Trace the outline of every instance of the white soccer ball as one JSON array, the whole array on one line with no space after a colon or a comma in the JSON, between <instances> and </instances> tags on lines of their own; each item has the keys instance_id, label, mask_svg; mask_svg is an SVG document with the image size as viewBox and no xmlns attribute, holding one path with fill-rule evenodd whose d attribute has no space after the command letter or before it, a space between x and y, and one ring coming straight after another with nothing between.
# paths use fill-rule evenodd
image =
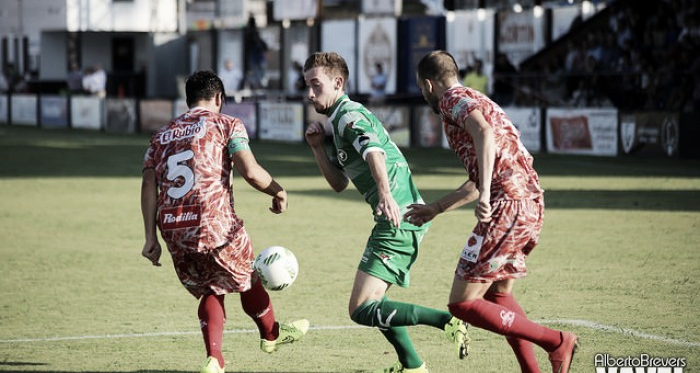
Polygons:
<instances>
[{"instance_id":1,"label":"white soccer ball","mask_svg":"<svg viewBox=\"0 0 700 373\"><path fill-rule=\"evenodd\" d=\"M254 262L254 268L266 289L273 291L279 291L284 289L293 284L297 277L299 268L297 260L294 254L289 249L279 246L272 246L263 250L256 258Z\"/></svg>"}]
</instances>

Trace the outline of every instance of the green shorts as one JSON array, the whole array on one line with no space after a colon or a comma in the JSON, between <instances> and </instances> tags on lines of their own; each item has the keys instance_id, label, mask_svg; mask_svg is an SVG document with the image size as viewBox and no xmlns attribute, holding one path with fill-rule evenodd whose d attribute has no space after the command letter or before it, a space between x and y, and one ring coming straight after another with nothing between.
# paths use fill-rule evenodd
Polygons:
<instances>
[{"instance_id":1,"label":"green shorts","mask_svg":"<svg viewBox=\"0 0 700 373\"><path fill-rule=\"evenodd\" d=\"M390 283L403 287L408 287L410 282L410 269L417 258L419 245L424 236L428 232L428 227L418 230L397 229L385 226L375 225L369 238L358 269L366 273Z\"/></svg>"}]
</instances>

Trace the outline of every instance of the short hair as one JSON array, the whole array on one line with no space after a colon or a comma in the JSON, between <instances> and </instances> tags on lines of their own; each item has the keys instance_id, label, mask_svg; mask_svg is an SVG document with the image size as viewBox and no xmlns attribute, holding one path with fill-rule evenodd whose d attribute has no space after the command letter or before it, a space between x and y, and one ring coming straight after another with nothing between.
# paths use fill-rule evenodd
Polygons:
<instances>
[{"instance_id":1,"label":"short hair","mask_svg":"<svg viewBox=\"0 0 700 373\"><path fill-rule=\"evenodd\" d=\"M459 71L456 62L451 54L445 51L438 50L429 53L420 60L418 64L417 71L419 79L430 79L448 83L450 79L458 78Z\"/></svg>"},{"instance_id":2,"label":"short hair","mask_svg":"<svg viewBox=\"0 0 700 373\"><path fill-rule=\"evenodd\" d=\"M204 100L210 100L218 93L222 94L224 100L225 98L225 92L223 83L219 77L211 70L201 70L194 73L185 80L186 101L187 105L190 106L195 103Z\"/></svg>"},{"instance_id":3,"label":"short hair","mask_svg":"<svg viewBox=\"0 0 700 373\"><path fill-rule=\"evenodd\" d=\"M334 52L316 52L307 58L304 64L304 72L320 66L325 69L326 74L339 74L343 79L343 84L346 85L349 78L349 70L346 61L338 54Z\"/></svg>"}]
</instances>

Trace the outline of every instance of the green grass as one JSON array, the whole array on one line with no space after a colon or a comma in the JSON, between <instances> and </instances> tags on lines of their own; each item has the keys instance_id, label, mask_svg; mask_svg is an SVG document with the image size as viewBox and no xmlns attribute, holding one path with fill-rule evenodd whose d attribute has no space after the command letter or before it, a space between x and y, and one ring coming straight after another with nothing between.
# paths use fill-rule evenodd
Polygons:
<instances>
[{"instance_id":1,"label":"green grass","mask_svg":"<svg viewBox=\"0 0 700 373\"><path fill-rule=\"evenodd\" d=\"M161 268L155 268L139 256L143 242L139 204L140 170L147 137L0 126L0 372L194 372L205 357L196 317L197 302L179 284L166 254ZM578 333L585 347L575 359L572 373L594 372L593 355L603 352L618 357L646 353L654 356L687 358L686 372L700 372L700 284L700 161L656 158L612 158L536 155L535 164L546 192L546 221L540 244L528 260L530 275L516 284L515 294L531 318ZM304 341L272 355L261 354L253 324L242 312L236 295L227 298L227 331L223 344L229 372L362 372L393 363L394 353L376 330L355 327L347 315L346 305L355 269L371 226L370 211L353 189L335 195L320 176L308 148L301 144L253 143L258 160L290 191L290 211L277 217L268 212L269 199L235 178L237 212L243 217L257 251L277 243L295 251L302 270L294 287L271 294L278 319L310 318L313 328ZM445 309L453 271L459 252L474 222L472 205L437 218L422 246L421 255L413 271L411 289L391 289L392 298ZM502 337L472 328L472 354L466 361L454 361L439 330L414 326L410 335L433 372L518 372L512 353ZM463 182L465 174L449 150L405 150L425 199L432 200ZM549 370L545 354L538 352L543 373Z\"/></svg>"}]
</instances>

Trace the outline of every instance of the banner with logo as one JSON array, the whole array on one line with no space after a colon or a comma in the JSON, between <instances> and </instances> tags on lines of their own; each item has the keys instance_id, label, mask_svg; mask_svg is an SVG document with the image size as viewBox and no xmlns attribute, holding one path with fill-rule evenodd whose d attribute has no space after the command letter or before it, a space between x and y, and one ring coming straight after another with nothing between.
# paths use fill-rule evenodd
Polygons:
<instances>
[{"instance_id":1,"label":"banner with logo","mask_svg":"<svg viewBox=\"0 0 700 373\"><path fill-rule=\"evenodd\" d=\"M11 111L10 113L11 117L10 122L14 125L38 126L37 109L37 105L38 99L36 95L22 94L15 94L11 96Z\"/></svg>"},{"instance_id":2,"label":"banner with logo","mask_svg":"<svg viewBox=\"0 0 700 373\"><path fill-rule=\"evenodd\" d=\"M525 108L507 107L506 113L520 133L520 137L521 141L527 150L531 153L539 153L542 151L541 130L541 110L538 108Z\"/></svg>"},{"instance_id":3,"label":"banner with logo","mask_svg":"<svg viewBox=\"0 0 700 373\"><path fill-rule=\"evenodd\" d=\"M49 96L41 96L40 103L41 126L48 128L68 128L69 124L68 98L63 96L51 95Z\"/></svg>"},{"instance_id":4,"label":"banner with logo","mask_svg":"<svg viewBox=\"0 0 700 373\"><path fill-rule=\"evenodd\" d=\"M373 93L372 81L382 76L386 79L381 94L392 94L396 92L397 63L396 50L397 52L397 41L396 18L365 18L358 21L359 32L358 49L358 67L359 92L364 93Z\"/></svg>"},{"instance_id":5,"label":"banner with logo","mask_svg":"<svg viewBox=\"0 0 700 373\"><path fill-rule=\"evenodd\" d=\"M303 130L304 132L303 120L304 108L302 103L259 102L259 138L263 140L274 140L298 142L303 140Z\"/></svg>"},{"instance_id":6,"label":"banner with logo","mask_svg":"<svg viewBox=\"0 0 700 373\"><path fill-rule=\"evenodd\" d=\"M606 156L616 156L618 151L617 109L548 109L546 117L546 128L547 149L548 153Z\"/></svg>"},{"instance_id":7,"label":"banner with logo","mask_svg":"<svg viewBox=\"0 0 700 373\"><path fill-rule=\"evenodd\" d=\"M140 100L139 102L140 132L145 133L149 133L157 131L159 128L168 123L173 119L172 115L173 109L173 102L169 100L152 100Z\"/></svg>"},{"instance_id":8,"label":"banner with logo","mask_svg":"<svg viewBox=\"0 0 700 373\"><path fill-rule=\"evenodd\" d=\"M381 122L395 144L400 147L408 147L411 145L410 126L410 108L407 106L391 105L393 106L384 105L378 106L368 105L367 107Z\"/></svg>"},{"instance_id":9,"label":"banner with logo","mask_svg":"<svg viewBox=\"0 0 700 373\"><path fill-rule=\"evenodd\" d=\"M545 26L545 17L537 16L531 11L517 13L508 11L498 12L499 25L498 30L498 51L506 54L513 65L518 66L524 60L532 55L545 46L544 32Z\"/></svg>"},{"instance_id":10,"label":"banner with logo","mask_svg":"<svg viewBox=\"0 0 700 373\"><path fill-rule=\"evenodd\" d=\"M228 100L222 109L222 113L239 118L243 123L248 134L249 139L253 140L258 138L257 108L255 102L246 102L236 103Z\"/></svg>"},{"instance_id":11,"label":"banner with logo","mask_svg":"<svg viewBox=\"0 0 700 373\"><path fill-rule=\"evenodd\" d=\"M102 129L104 121L104 113L103 111L104 99L98 97L84 96L72 96L70 108L71 116L71 124L72 128L98 130Z\"/></svg>"},{"instance_id":12,"label":"banner with logo","mask_svg":"<svg viewBox=\"0 0 700 373\"><path fill-rule=\"evenodd\" d=\"M135 133L136 131L137 118L136 101L135 99L127 99L109 98L105 100L106 121L105 130L107 132L122 133Z\"/></svg>"},{"instance_id":13,"label":"banner with logo","mask_svg":"<svg viewBox=\"0 0 700 373\"><path fill-rule=\"evenodd\" d=\"M638 113L624 113L620 115L620 121L619 136L621 153L625 155L653 155L673 157L679 155L679 135L680 131L679 124L679 117L678 113L670 112L642 112Z\"/></svg>"},{"instance_id":14,"label":"banner with logo","mask_svg":"<svg viewBox=\"0 0 700 373\"><path fill-rule=\"evenodd\" d=\"M401 62L398 65L398 79L397 90L400 92L421 93L416 83L416 69L421 58L433 50L445 50L445 17L420 16L401 19L398 24L398 34L400 39L398 57Z\"/></svg>"}]
</instances>

